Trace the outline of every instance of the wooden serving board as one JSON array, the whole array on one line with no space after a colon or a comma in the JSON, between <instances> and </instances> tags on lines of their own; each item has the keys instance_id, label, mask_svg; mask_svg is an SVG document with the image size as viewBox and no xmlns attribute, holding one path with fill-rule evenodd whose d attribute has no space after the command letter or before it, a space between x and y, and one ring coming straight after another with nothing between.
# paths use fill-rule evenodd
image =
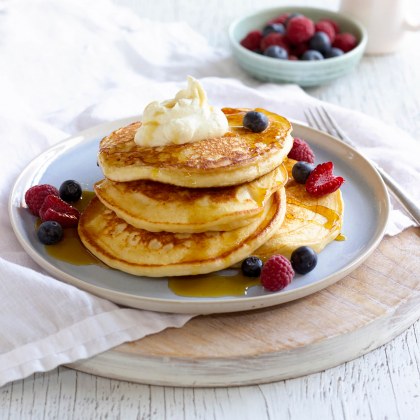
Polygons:
<instances>
[{"instance_id":1,"label":"wooden serving board","mask_svg":"<svg viewBox=\"0 0 420 420\"><path fill-rule=\"evenodd\" d=\"M384 344L398 335L420 318L420 229L411 228L395 237L385 238L366 262L341 281L313 295L279 306L247 312L201 316L193 319L180 329L169 329L135 342L127 343L87 360L70 365L76 369L101 376L149 384L176 386L222 386L245 385L275 381L313 373L335 366L360 356Z\"/></svg>"}]
</instances>

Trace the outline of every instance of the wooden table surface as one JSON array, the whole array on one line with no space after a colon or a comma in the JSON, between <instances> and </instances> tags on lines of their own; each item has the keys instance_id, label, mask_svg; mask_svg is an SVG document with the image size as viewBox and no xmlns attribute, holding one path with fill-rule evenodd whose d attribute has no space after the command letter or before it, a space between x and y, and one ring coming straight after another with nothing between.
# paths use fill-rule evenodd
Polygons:
<instances>
[{"instance_id":1,"label":"wooden table surface","mask_svg":"<svg viewBox=\"0 0 420 420\"><path fill-rule=\"evenodd\" d=\"M357 359L319 373L274 383L254 386L222 388L178 388L142 385L103 378L61 367L45 374L36 374L21 381L17 381L0 388L0 419L31 418L80 419L84 418L159 419L307 419L311 418L336 419L420 419L420 323L418 320L413 326L387 344ZM420 130L420 34L408 34L401 51L393 55L365 57L357 70L345 78L324 86L308 89L308 93L320 99L358 110L404 129L416 138ZM216 46L228 48L226 32L227 26L235 17L265 7L278 6L286 2L267 0L254 1L248 0L197 0L193 2L186 0L113 0L130 7L142 17L165 21L184 20ZM300 1L300 5L308 4L334 8L339 4L334 0L319 1Z\"/></svg>"}]
</instances>

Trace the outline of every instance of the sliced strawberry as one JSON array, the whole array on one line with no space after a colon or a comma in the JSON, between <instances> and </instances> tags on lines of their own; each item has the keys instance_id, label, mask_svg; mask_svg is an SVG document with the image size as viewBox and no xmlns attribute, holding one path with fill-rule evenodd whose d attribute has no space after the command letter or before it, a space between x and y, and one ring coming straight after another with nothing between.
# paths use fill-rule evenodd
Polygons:
<instances>
[{"instance_id":1,"label":"sliced strawberry","mask_svg":"<svg viewBox=\"0 0 420 420\"><path fill-rule=\"evenodd\" d=\"M25 194L25 201L28 207L32 214L39 216L39 211L43 204L45 199L48 195L59 196L59 192L57 188L49 184L39 184L41 185L36 185L28 189Z\"/></svg>"},{"instance_id":2,"label":"sliced strawberry","mask_svg":"<svg viewBox=\"0 0 420 420\"><path fill-rule=\"evenodd\" d=\"M42 220L43 222L48 221L54 221L59 223L63 228L72 227L77 227L78 223L79 217L75 215L64 213L59 212L51 208L48 208L43 214Z\"/></svg>"},{"instance_id":3,"label":"sliced strawberry","mask_svg":"<svg viewBox=\"0 0 420 420\"><path fill-rule=\"evenodd\" d=\"M60 198L56 196L52 195L48 195L45 199L43 204L39 212L42 221L55 221L59 223L63 227L75 227L77 226L80 215L79 211L75 208Z\"/></svg>"},{"instance_id":4,"label":"sliced strawberry","mask_svg":"<svg viewBox=\"0 0 420 420\"><path fill-rule=\"evenodd\" d=\"M335 177L333 173L334 166L332 162L326 162L316 166L309 176L305 184L306 190L309 194L316 197L325 195L333 192L340 188L340 187L344 182L344 180L341 176Z\"/></svg>"},{"instance_id":5,"label":"sliced strawberry","mask_svg":"<svg viewBox=\"0 0 420 420\"><path fill-rule=\"evenodd\" d=\"M48 195L45 199L39 212L40 217L44 222L44 214L48 209L52 209L59 213L76 216L78 219L80 214L78 210L60 198L56 196L52 195Z\"/></svg>"}]
</instances>

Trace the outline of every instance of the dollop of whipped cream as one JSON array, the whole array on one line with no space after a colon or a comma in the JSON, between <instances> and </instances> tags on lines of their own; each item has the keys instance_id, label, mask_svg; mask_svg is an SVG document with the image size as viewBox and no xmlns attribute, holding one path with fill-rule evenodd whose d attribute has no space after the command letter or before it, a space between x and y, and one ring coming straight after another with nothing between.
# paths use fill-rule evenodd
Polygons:
<instances>
[{"instance_id":1,"label":"dollop of whipped cream","mask_svg":"<svg viewBox=\"0 0 420 420\"><path fill-rule=\"evenodd\" d=\"M202 86L197 80L189 75L188 80L187 88L178 92L174 99L166 100L162 102L155 101L146 106L143 115L142 124L135 134L134 140L137 145L150 147L174 144L183 144L202 140L206 138L222 136L228 131L228 122L226 117L221 110L208 104L207 95Z\"/></svg>"}]
</instances>

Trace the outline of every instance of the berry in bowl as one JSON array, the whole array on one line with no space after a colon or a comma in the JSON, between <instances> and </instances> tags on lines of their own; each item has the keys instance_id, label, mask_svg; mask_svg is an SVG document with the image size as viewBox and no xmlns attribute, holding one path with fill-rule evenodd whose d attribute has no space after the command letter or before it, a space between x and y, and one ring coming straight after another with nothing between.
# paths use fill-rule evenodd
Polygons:
<instances>
[{"instance_id":1,"label":"berry in bowl","mask_svg":"<svg viewBox=\"0 0 420 420\"><path fill-rule=\"evenodd\" d=\"M233 54L240 66L252 76L263 81L282 83L294 83L304 86L315 86L329 82L350 72L357 66L366 48L367 36L366 30L356 21L339 13L327 10L307 7L281 7L264 10L241 18L232 23L229 29L229 36Z\"/></svg>"}]
</instances>

